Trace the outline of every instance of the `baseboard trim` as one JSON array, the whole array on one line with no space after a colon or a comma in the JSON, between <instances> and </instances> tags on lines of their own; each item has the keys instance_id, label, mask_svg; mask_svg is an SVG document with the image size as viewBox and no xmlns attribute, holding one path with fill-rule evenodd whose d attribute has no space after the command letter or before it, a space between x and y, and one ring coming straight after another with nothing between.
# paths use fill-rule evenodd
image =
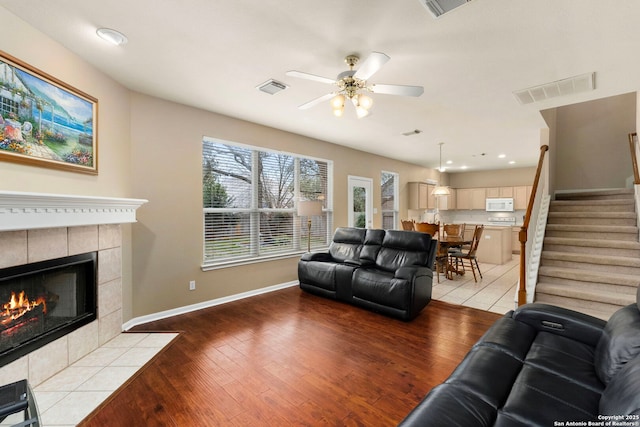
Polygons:
<instances>
[{"instance_id":1,"label":"baseboard trim","mask_svg":"<svg viewBox=\"0 0 640 427\"><path fill-rule=\"evenodd\" d=\"M133 327L154 321L163 319L215 306L243 299L271 292L299 285L299 282L297 281L288 282L241 293L186 306L134 318L126 322L122 326L122 330L127 331Z\"/></svg>"}]
</instances>

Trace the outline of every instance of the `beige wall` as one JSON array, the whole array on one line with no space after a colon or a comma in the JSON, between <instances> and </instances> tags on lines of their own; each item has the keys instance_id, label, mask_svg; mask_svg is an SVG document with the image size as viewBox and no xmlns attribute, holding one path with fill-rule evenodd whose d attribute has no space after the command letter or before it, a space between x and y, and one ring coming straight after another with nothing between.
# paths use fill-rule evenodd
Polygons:
<instances>
[{"instance_id":1,"label":"beige wall","mask_svg":"<svg viewBox=\"0 0 640 427\"><path fill-rule=\"evenodd\" d=\"M98 99L98 121L97 125L99 174L96 176L0 161L0 190L74 194L114 197L134 197L131 190L130 128L129 91L91 66L63 47L13 15L0 7L0 38L2 42L1 48L7 53ZM126 316L132 312L131 301L131 228L123 225L123 291L126 295L123 308Z\"/></svg>"},{"instance_id":2,"label":"beige wall","mask_svg":"<svg viewBox=\"0 0 640 427\"><path fill-rule=\"evenodd\" d=\"M454 188L496 187L503 186L511 186L532 185L535 174L535 167L528 167L526 168L519 168L458 173L453 173L449 174L449 185Z\"/></svg>"},{"instance_id":3,"label":"beige wall","mask_svg":"<svg viewBox=\"0 0 640 427\"><path fill-rule=\"evenodd\" d=\"M400 173L400 213L407 210L407 181L437 179L436 171L354 150L321 141L139 94L133 94L131 106L133 177L133 194L151 201L138 210L138 223L133 226L134 304L134 317L219 298L264 287L297 280L297 257L293 258L209 271L201 271L203 241L202 236L202 211L201 174L202 138L205 136L334 161L334 227L347 226L347 175L354 175L372 178L374 183L374 208L378 208L378 214L374 215L374 227L381 227L380 200L380 175L382 170ZM189 280L196 280L196 291L188 291Z\"/></svg>"},{"instance_id":4,"label":"beige wall","mask_svg":"<svg viewBox=\"0 0 640 427\"><path fill-rule=\"evenodd\" d=\"M625 187L625 180L632 175L632 169L628 144L628 134L636 130L636 93L631 93L557 108L556 112L554 185L557 190Z\"/></svg>"}]
</instances>

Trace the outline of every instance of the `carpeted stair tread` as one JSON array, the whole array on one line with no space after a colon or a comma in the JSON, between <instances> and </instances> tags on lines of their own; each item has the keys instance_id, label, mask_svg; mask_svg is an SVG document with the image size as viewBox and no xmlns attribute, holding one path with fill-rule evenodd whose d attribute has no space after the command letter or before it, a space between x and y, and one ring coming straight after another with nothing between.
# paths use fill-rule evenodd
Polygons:
<instances>
[{"instance_id":1,"label":"carpeted stair tread","mask_svg":"<svg viewBox=\"0 0 640 427\"><path fill-rule=\"evenodd\" d=\"M615 240L591 239L576 238L556 237L546 237L544 241L545 244L572 246L579 246L599 248L612 248L635 249L640 249L640 242L635 241Z\"/></svg>"},{"instance_id":2,"label":"carpeted stair tread","mask_svg":"<svg viewBox=\"0 0 640 427\"><path fill-rule=\"evenodd\" d=\"M606 219L610 218L615 219L636 219L637 217L636 212L628 212L606 211L598 211L592 212L576 211L572 212L570 211L564 211L560 212L549 212L548 217L551 218L600 218Z\"/></svg>"},{"instance_id":3,"label":"carpeted stair tread","mask_svg":"<svg viewBox=\"0 0 640 427\"><path fill-rule=\"evenodd\" d=\"M588 206L596 206L619 205L634 205L634 199L598 199L594 200L588 199L578 199L576 200L554 200L550 202L550 206L561 206L574 205L579 206L583 205Z\"/></svg>"},{"instance_id":4,"label":"carpeted stair tread","mask_svg":"<svg viewBox=\"0 0 640 427\"><path fill-rule=\"evenodd\" d=\"M623 286L635 287L640 286L640 276L606 272L600 272L589 270L546 266L541 266L539 269L539 276L559 277L559 278L596 283L613 284Z\"/></svg>"},{"instance_id":5,"label":"carpeted stair tread","mask_svg":"<svg viewBox=\"0 0 640 427\"><path fill-rule=\"evenodd\" d=\"M581 232L590 233L594 232L607 233L638 233L638 226L603 225L587 225L581 224L577 225L567 224L547 224L546 229L549 231L558 231Z\"/></svg>"},{"instance_id":6,"label":"carpeted stair tread","mask_svg":"<svg viewBox=\"0 0 640 427\"><path fill-rule=\"evenodd\" d=\"M617 188L613 189L596 190L586 191L580 191L562 192L556 193L556 200L572 200L576 198L602 197L605 196L617 196L627 198L632 198L634 195L634 188Z\"/></svg>"},{"instance_id":7,"label":"carpeted stair tread","mask_svg":"<svg viewBox=\"0 0 640 427\"><path fill-rule=\"evenodd\" d=\"M559 261L567 261L587 263L602 265L633 267L640 268L640 258L615 256L609 256L597 254L572 253L568 252L546 251L542 251L542 258L551 259Z\"/></svg>"},{"instance_id":8,"label":"carpeted stair tread","mask_svg":"<svg viewBox=\"0 0 640 427\"><path fill-rule=\"evenodd\" d=\"M623 306L636 302L635 294L624 294L620 293L615 294L607 292L599 292L593 289L582 289L542 282L537 284L537 293L551 295L555 295L578 300L593 301L599 303Z\"/></svg>"}]
</instances>

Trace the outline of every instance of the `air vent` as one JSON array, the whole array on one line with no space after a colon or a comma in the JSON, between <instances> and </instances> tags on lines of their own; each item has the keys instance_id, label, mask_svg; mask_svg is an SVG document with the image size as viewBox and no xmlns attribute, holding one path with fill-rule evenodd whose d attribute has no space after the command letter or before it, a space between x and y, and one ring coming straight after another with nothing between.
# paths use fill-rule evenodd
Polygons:
<instances>
[{"instance_id":1,"label":"air vent","mask_svg":"<svg viewBox=\"0 0 640 427\"><path fill-rule=\"evenodd\" d=\"M420 3L432 14L435 19L446 13L450 11L471 1L472 0L420 0Z\"/></svg>"},{"instance_id":2,"label":"air vent","mask_svg":"<svg viewBox=\"0 0 640 427\"><path fill-rule=\"evenodd\" d=\"M592 72L545 84L513 92L514 95L521 104L528 104L556 97L569 95L582 92L590 91L595 89L595 72Z\"/></svg>"},{"instance_id":3,"label":"air vent","mask_svg":"<svg viewBox=\"0 0 640 427\"><path fill-rule=\"evenodd\" d=\"M281 82L271 79L257 86L256 85L256 89L272 95L277 93L288 88L289 87L285 84Z\"/></svg>"}]
</instances>

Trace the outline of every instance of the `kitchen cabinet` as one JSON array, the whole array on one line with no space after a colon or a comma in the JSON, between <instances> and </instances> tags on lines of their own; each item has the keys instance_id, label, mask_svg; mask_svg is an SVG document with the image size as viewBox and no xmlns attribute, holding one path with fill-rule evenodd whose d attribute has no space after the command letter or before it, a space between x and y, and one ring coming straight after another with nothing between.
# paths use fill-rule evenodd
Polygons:
<instances>
[{"instance_id":1,"label":"kitchen cabinet","mask_svg":"<svg viewBox=\"0 0 640 427\"><path fill-rule=\"evenodd\" d=\"M409 194L409 209L419 210L430 209L436 209L436 198L432 194L432 193L436 185L419 182L408 182Z\"/></svg>"},{"instance_id":2,"label":"kitchen cabinet","mask_svg":"<svg viewBox=\"0 0 640 427\"><path fill-rule=\"evenodd\" d=\"M452 210L457 209L457 189L450 189L451 194L447 196L441 196L436 198L437 200L438 210Z\"/></svg>"},{"instance_id":3,"label":"kitchen cabinet","mask_svg":"<svg viewBox=\"0 0 640 427\"><path fill-rule=\"evenodd\" d=\"M470 209L485 210L486 206L486 188L458 188L456 191L456 209L461 210Z\"/></svg>"},{"instance_id":4,"label":"kitchen cabinet","mask_svg":"<svg viewBox=\"0 0 640 427\"><path fill-rule=\"evenodd\" d=\"M515 186L514 189L514 210L526 210L531 194L532 190L532 186Z\"/></svg>"},{"instance_id":5,"label":"kitchen cabinet","mask_svg":"<svg viewBox=\"0 0 640 427\"><path fill-rule=\"evenodd\" d=\"M486 209L486 188L471 188L471 209L475 209L484 210Z\"/></svg>"},{"instance_id":6,"label":"kitchen cabinet","mask_svg":"<svg viewBox=\"0 0 640 427\"><path fill-rule=\"evenodd\" d=\"M510 198L514 197L514 187L490 187L486 189L486 198Z\"/></svg>"},{"instance_id":7,"label":"kitchen cabinet","mask_svg":"<svg viewBox=\"0 0 640 427\"><path fill-rule=\"evenodd\" d=\"M456 205L458 210L471 209L471 189L465 188L458 188L456 191Z\"/></svg>"}]
</instances>

